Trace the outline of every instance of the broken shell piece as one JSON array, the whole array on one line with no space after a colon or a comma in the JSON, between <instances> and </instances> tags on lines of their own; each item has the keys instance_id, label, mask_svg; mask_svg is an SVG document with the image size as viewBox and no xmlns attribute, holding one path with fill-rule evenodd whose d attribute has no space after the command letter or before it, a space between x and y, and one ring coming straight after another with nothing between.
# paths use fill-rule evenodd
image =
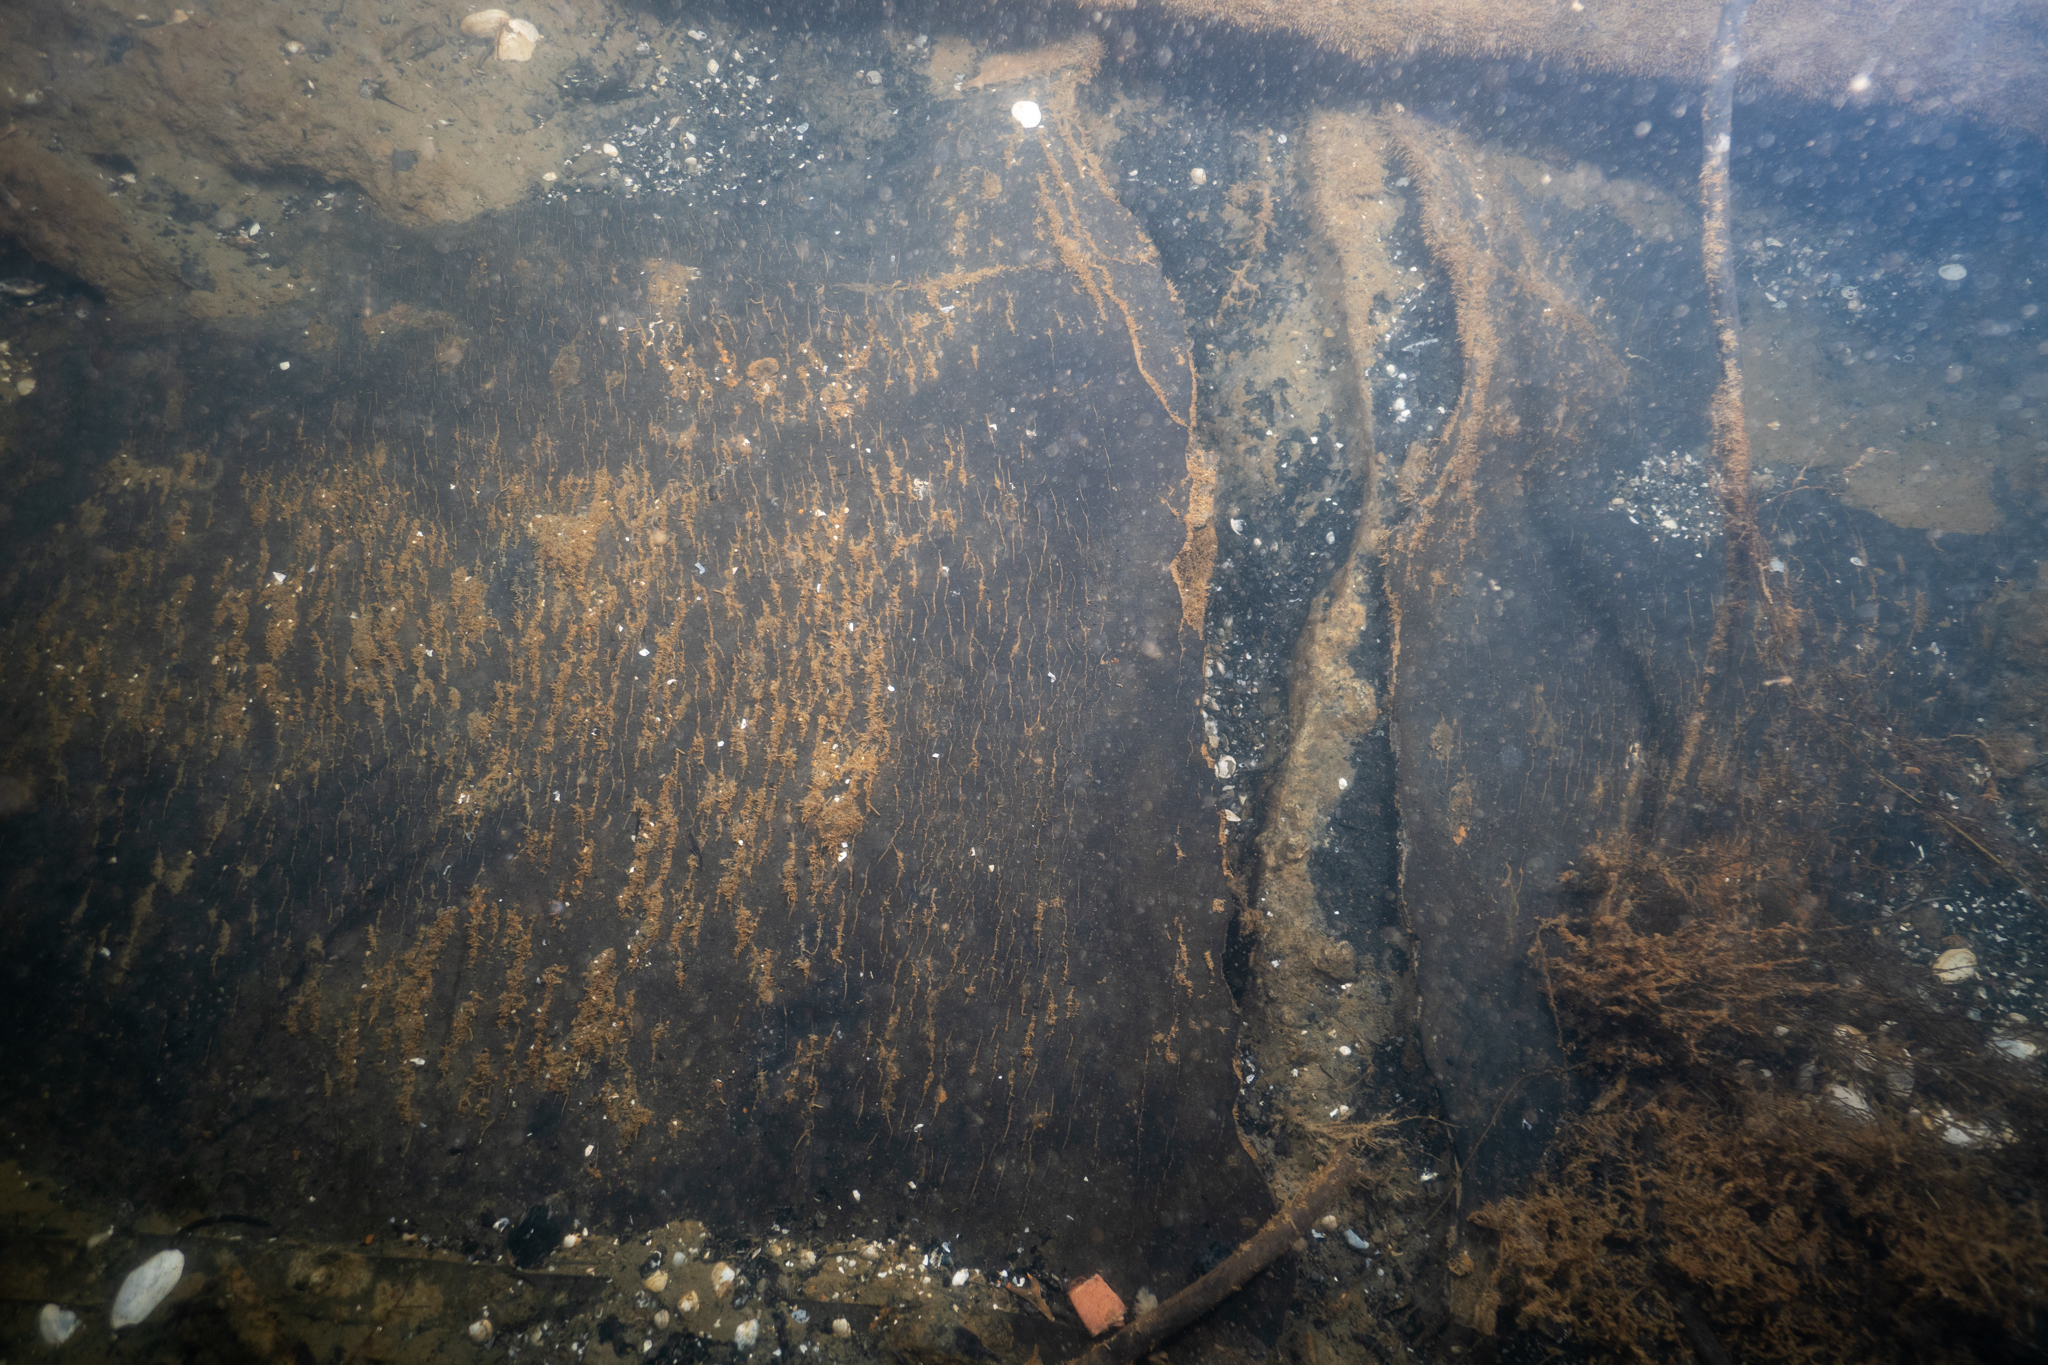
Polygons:
<instances>
[{"instance_id":1,"label":"broken shell piece","mask_svg":"<svg viewBox=\"0 0 2048 1365\"><path fill-rule=\"evenodd\" d=\"M665 1270L657 1270L643 1278L643 1286L650 1293L659 1293L667 1287L669 1278Z\"/></svg>"},{"instance_id":2,"label":"broken shell piece","mask_svg":"<svg viewBox=\"0 0 2048 1365\"><path fill-rule=\"evenodd\" d=\"M537 28L528 20L512 18L505 10L495 8L476 11L464 17L460 23L460 30L469 37L495 41L497 59L503 61L523 62L530 59L541 37Z\"/></svg>"},{"instance_id":3,"label":"broken shell piece","mask_svg":"<svg viewBox=\"0 0 2048 1365\"><path fill-rule=\"evenodd\" d=\"M77 1328L78 1320L76 1313L55 1303L45 1303L38 1315L38 1333L44 1344L53 1347L63 1345Z\"/></svg>"},{"instance_id":4,"label":"broken shell piece","mask_svg":"<svg viewBox=\"0 0 2048 1365\"><path fill-rule=\"evenodd\" d=\"M684 1294L677 1304L677 1309L687 1315L696 1314L700 1305L700 1298L696 1291L692 1290Z\"/></svg>"},{"instance_id":5,"label":"broken shell piece","mask_svg":"<svg viewBox=\"0 0 2048 1365\"><path fill-rule=\"evenodd\" d=\"M500 61L523 62L531 58L541 37L537 28L526 19L512 19L497 37L496 56Z\"/></svg>"},{"instance_id":6,"label":"broken shell piece","mask_svg":"<svg viewBox=\"0 0 2048 1365\"><path fill-rule=\"evenodd\" d=\"M853 1335L851 1325L848 1319L842 1317L833 1320L832 1329L834 1336L842 1338L849 1338Z\"/></svg>"},{"instance_id":7,"label":"broken shell piece","mask_svg":"<svg viewBox=\"0 0 2048 1365\"><path fill-rule=\"evenodd\" d=\"M2031 1041L2021 1038L2009 1036L2000 1036L1992 1039L1991 1045L1994 1050L2006 1057L2016 1061L2029 1061L2039 1054L2041 1049Z\"/></svg>"},{"instance_id":8,"label":"broken shell piece","mask_svg":"<svg viewBox=\"0 0 2048 1365\"><path fill-rule=\"evenodd\" d=\"M732 1290L737 1273L728 1263L720 1262L714 1266L712 1276L713 1291L716 1298L723 1300Z\"/></svg>"},{"instance_id":9,"label":"broken shell piece","mask_svg":"<svg viewBox=\"0 0 2048 1365\"><path fill-rule=\"evenodd\" d=\"M750 1351L757 1343L759 1332L759 1324L757 1319L750 1319L739 1324L734 1330L733 1339L735 1347L742 1351Z\"/></svg>"},{"instance_id":10,"label":"broken shell piece","mask_svg":"<svg viewBox=\"0 0 2048 1365\"><path fill-rule=\"evenodd\" d=\"M1976 977L1977 962L1973 952L1965 948L1954 948L1943 952L1933 963L1934 973L1940 983L1954 985Z\"/></svg>"},{"instance_id":11,"label":"broken shell piece","mask_svg":"<svg viewBox=\"0 0 2048 1365\"><path fill-rule=\"evenodd\" d=\"M1873 1115L1872 1107L1866 1098L1856 1088L1838 1083L1832 1083L1826 1086L1824 1093L1825 1098L1841 1116L1855 1122L1868 1121Z\"/></svg>"},{"instance_id":12,"label":"broken shell piece","mask_svg":"<svg viewBox=\"0 0 2048 1365\"><path fill-rule=\"evenodd\" d=\"M494 1326L488 1318L481 1318L468 1325L467 1333L471 1340L480 1345L488 1344L494 1336Z\"/></svg>"}]
</instances>

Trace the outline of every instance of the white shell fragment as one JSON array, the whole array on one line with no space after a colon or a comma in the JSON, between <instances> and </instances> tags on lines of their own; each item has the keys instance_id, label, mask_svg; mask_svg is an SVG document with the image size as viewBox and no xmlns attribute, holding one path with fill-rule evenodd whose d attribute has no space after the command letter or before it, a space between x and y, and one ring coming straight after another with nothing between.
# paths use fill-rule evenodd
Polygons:
<instances>
[{"instance_id":1,"label":"white shell fragment","mask_svg":"<svg viewBox=\"0 0 2048 1365\"><path fill-rule=\"evenodd\" d=\"M832 1323L832 1332L836 1337L847 1338L852 1337L852 1328L848 1318L835 1318Z\"/></svg>"},{"instance_id":2,"label":"white shell fragment","mask_svg":"<svg viewBox=\"0 0 2048 1365\"><path fill-rule=\"evenodd\" d=\"M511 17L505 10L492 8L476 11L464 17L460 23L461 32L473 38L492 39L510 22Z\"/></svg>"},{"instance_id":3,"label":"white shell fragment","mask_svg":"<svg viewBox=\"0 0 2048 1365\"><path fill-rule=\"evenodd\" d=\"M129 1273L117 1294L111 1311L111 1325L116 1330L141 1323L157 1308L176 1286L184 1274L185 1258L183 1251L173 1249L160 1252Z\"/></svg>"},{"instance_id":4,"label":"white shell fragment","mask_svg":"<svg viewBox=\"0 0 2048 1365\"><path fill-rule=\"evenodd\" d=\"M495 1335L494 1326L488 1318L481 1318L472 1322L467 1329L467 1334L472 1341L480 1345L487 1345Z\"/></svg>"},{"instance_id":5,"label":"white shell fragment","mask_svg":"<svg viewBox=\"0 0 2048 1365\"><path fill-rule=\"evenodd\" d=\"M37 1321L39 1336L44 1344L53 1347L63 1345L77 1328L78 1318L76 1313L55 1303L46 1303L39 1312Z\"/></svg>"},{"instance_id":6,"label":"white shell fragment","mask_svg":"<svg viewBox=\"0 0 2048 1365\"><path fill-rule=\"evenodd\" d=\"M735 1347L742 1351L750 1351L758 1341L759 1324L757 1319L750 1319L739 1324L734 1330L733 1339Z\"/></svg>"},{"instance_id":7,"label":"white shell fragment","mask_svg":"<svg viewBox=\"0 0 2048 1365\"><path fill-rule=\"evenodd\" d=\"M523 62L530 59L541 37L537 28L528 20L512 18L505 10L492 8L472 12L460 21L460 30L471 38L495 41L497 59L502 61Z\"/></svg>"},{"instance_id":8,"label":"white shell fragment","mask_svg":"<svg viewBox=\"0 0 2048 1365\"><path fill-rule=\"evenodd\" d=\"M1950 282L1958 282L1966 278L1968 273L1967 269L1962 263L1951 262L1940 266L1937 272L1941 279Z\"/></svg>"},{"instance_id":9,"label":"white shell fragment","mask_svg":"<svg viewBox=\"0 0 2048 1365\"><path fill-rule=\"evenodd\" d=\"M541 37L539 31L532 23L523 19L512 19L498 36L496 54L498 60L512 62L524 62L531 58Z\"/></svg>"},{"instance_id":10,"label":"white shell fragment","mask_svg":"<svg viewBox=\"0 0 2048 1365\"><path fill-rule=\"evenodd\" d=\"M1218 758L1214 767L1215 774L1218 778L1227 780L1234 776L1237 769L1237 765L1233 757L1225 755Z\"/></svg>"},{"instance_id":11,"label":"white shell fragment","mask_svg":"<svg viewBox=\"0 0 2048 1365\"><path fill-rule=\"evenodd\" d=\"M1017 101L1012 107L1011 112L1015 121L1025 129L1032 129L1038 127L1042 120L1042 113L1038 104L1029 100Z\"/></svg>"},{"instance_id":12,"label":"white shell fragment","mask_svg":"<svg viewBox=\"0 0 2048 1365\"><path fill-rule=\"evenodd\" d=\"M1933 973L1942 984L1956 985L1976 977L1977 962L1973 952L1965 948L1954 948L1945 951L1937 957L1933 965Z\"/></svg>"},{"instance_id":13,"label":"white shell fragment","mask_svg":"<svg viewBox=\"0 0 2048 1365\"><path fill-rule=\"evenodd\" d=\"M2022 1038L2007 1036L1993 1038L1991 1045L1995 1051L2006 1057L2016 1061L2028 1061L2039 1055L2041 1049L2031 1041Z\"/></svg>"},{"instance_id":14,"label":"white shell fragment","mask_svg":"<svg viewBox=\"0 0 2048 1365\"><path fill-rule=\"evenodd\" d=\"M1198 166L1191 169L1189 173L1189 179L1192 184L1198 187L1206 185L1208 178L1205 168Z\"/></svg>"},{"instance_id":15,"label":"white shell fragment","mask_svg":"<svg viewBox=\"0 0 2048 1365\"><path fill-rule=\"evenodd\" d=\"M1825 1097L1841 1116L1855 1122L1868 1121L1872 1116L1872 1107L1866 1098L1854 1087L1832 1082L1824 1090Z\"/></svg>"}]
</instances>

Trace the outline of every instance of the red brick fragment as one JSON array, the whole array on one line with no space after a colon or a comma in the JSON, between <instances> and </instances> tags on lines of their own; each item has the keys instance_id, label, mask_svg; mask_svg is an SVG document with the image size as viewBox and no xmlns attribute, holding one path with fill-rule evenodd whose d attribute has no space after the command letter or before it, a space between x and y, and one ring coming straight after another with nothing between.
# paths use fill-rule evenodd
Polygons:
<instances>
[{"instance_id":1,"label":"red brick fragment","mask_svg":"<svg viewBox=\"0 0 2048 1365\"><path fill-rule=\"evenodd\" d=\"M1122 1300L1101 1276L1097 1274L1069 1289L1068 1297L1090 1334L1098 1336L1108 1329L1122 1322L1126 1309Z\"/></svg>"}]
</instances>

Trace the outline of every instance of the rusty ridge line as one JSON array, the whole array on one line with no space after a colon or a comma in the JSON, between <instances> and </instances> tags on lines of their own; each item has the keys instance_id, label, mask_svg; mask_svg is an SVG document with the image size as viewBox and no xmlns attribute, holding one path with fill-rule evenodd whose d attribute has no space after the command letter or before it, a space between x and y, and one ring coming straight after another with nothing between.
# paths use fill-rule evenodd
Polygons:
<instances>
[{"instance_id":1,"label":"rusty ridge line","mask_svg":"<svg viewBox=\"0 0 2048 1365\"><path fill-rule=\"evenodd\" d=\"M1049 192L1041 178L1041 200L1047 211L1049 227L1063 261L1075 272L1099 309L1105 296L1122 316L1132 347L1135 366L1171 420L1182 429L1192 431L1193 408L1185 415L1175 410L1162 386L1145 364L1138 323L1128 303L1116 292L1106 270L1096 263L1108 256L1093 239L1082 218L1074 191L1056 155L1048 148L1047 165L1059 192L1057 198ZM1059 140L1080 167L1086 161L1071 131L1062 126ZM1072 226L1072 236L1062 231L1059 203L1064 200L1067 220ZM1192 355L1182 357L1193 378Z\"/></svg>"}]
</instances>

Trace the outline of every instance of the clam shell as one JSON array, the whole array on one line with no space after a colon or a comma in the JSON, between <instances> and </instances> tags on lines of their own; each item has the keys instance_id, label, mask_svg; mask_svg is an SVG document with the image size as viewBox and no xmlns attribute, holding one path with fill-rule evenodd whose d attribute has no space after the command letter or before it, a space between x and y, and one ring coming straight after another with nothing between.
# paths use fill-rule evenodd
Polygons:
<instances>
[{"instance_id":1,"label":"clam shell","mask_svg":"<svg viewBox=\"0 0 2048 1365\"><path fill-rule=\"evenodd\" d=\"M496 55L500 61L524 62L530 59L540 38L539 32L535 26L523 19L511 19L498 35Z\"/></svg>"},{"instance_id":2,"label":"clam shell","mask_svg":"<svg viewBox=\"0 0 2048 1365\"><path fill-rule=\"evenodd\" d=\"M54 1302L44 1304L38 1315L38 1327L39 1335L44 1344L54 1347L64 1344L74 1332L78 1324L78 1316L72 1311Z\"/></svg>"},{"instance_id":3,"label":"clam shell","mask_svg":"<svg viewBox=\"0 0 2048 1365\"><path fill-rule=\"evenodd\" d=\"M1933 971L1940 983L1953 985L1972 979L1977 975L1977 961L1973 952L1965 948L1952 948L1940 954L1933 964Z\"/></svg>"},{"instance_id":4,"label":"clam shell","mask_svg":"<svg viewBox=\"0 0 2048 1365\"><path fill-rule=\"evenodd\" d=\"M484 39L495 38L510 22L510 16L505 10L492 8L470 13L460 21L460 29L467 36Z\"/></svg>"},{"instance_id":5,"label":"clam shell","mask_svg":"<svg viewBox=\"0 0 2048 1365\"><path fill-rule=\"evenodd\" d=\"M111 1324L117 1330L140 1323L146 1319L174 1289L184 1273L185 1257L182 1251L173 1249L158 1253L131 1272L123 1282L112 1307Z\"/></svg>"}]
</instances>

